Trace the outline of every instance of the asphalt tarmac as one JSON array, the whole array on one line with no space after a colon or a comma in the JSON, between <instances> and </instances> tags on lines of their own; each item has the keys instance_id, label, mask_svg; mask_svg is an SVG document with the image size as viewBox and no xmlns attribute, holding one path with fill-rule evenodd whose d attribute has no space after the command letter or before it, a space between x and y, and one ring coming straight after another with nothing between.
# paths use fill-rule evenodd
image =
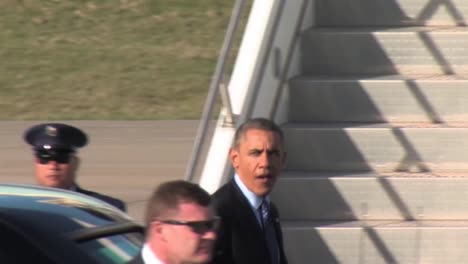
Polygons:
<instances>
[{"instance_id":1,"label":"asphalt tarmac","mask_svg":"<svg viewBox=\"0 0 468 264\"><path fill-rule=\"evenodd\" d=\"M188 162L199 121L195 120L176 120L172 121L58 121L79 127L87 133L89 138L89 145L79 150L78 155L81 161L80 168L78 172L78 183L84 188L119 198L126 202L130 216L142 222L146 202L151 193L158 184L164 181L175 179L182 179ZM24 130L43 121L1 121L0 126L0 182L5 183L20 183L35 184L33 173L33 158L30 146L22 140Z\"/></svg>"}]
</instances>

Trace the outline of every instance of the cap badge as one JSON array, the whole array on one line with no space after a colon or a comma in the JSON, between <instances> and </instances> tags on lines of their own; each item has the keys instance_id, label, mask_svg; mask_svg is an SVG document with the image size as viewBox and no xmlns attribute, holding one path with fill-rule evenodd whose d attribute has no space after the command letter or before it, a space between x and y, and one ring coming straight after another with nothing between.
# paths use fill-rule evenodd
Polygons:
<instances>
[{"instance_id":1,"label":"cap badge","mask_svg":"<svg viewBox=\"0 0 468 264\"><path fill-rule=\"evenodd\" d=\"M55 127L51 126L46 126L45 128L45 132L48 136L55 137L56 137L58 133L57 134L57 129Z\"/></svg>"}]
</instances>

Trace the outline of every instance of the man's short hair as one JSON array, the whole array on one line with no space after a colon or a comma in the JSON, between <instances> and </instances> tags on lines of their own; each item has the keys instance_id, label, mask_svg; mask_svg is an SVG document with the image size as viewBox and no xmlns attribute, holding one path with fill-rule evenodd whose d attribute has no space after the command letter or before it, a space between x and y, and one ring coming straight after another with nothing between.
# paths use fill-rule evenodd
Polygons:
<instances>
[{"instance_id":1,"label":"man's short hair","mask_svg":"<svg viewBox=\"0 0 468 264\"><path fill-rule=\"evenodd\" d=\"M148 226L156 219L169 216L177 213L180 204L185 202L194 203L206 207L210 206L211 198L209 194L203 189L199 185L182 180L173 180L175 181L170 181L160 184L153 193L148 203L146 213L146 225Z\"/></svg>"},{"instance_id":2,"label":"man's short hair","mask_svg":"<svg viewBox=\"0 0 468 264\"><path fill-rule=\"evenodd\" d=\"M236 130L232 147L236 149L238 148L241 140L244 136L248 130L257 129L257 130L270 131L276 133L280 138L282 143L284 140L284 136L283 132L279 126L277 124L270 120L265 118L253 118L255 119L250 119L248 120L244 123Z\"/></svg>"}]
</instances>

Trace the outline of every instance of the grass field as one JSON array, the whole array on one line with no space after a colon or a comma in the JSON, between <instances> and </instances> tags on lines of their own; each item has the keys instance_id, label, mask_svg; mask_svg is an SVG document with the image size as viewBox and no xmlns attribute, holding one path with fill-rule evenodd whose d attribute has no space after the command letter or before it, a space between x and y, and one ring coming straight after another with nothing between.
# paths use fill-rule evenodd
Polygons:
<instances>
[{"instance_id":1,"label":"grass field","mask_svg":"<svg viewBox=\"0 0 468 264\"><path fill-rule=\"evenodd\" d=\"M91 1L70 0L1 0L0 5L0 58L2 66L0 72L0 120L35 120L42 119L55 120L59 119L110 120L172 119L190 119L199 117L206 95L231 12L234 1L206 0L98 0Z\"/></svg>"}]
</instances>

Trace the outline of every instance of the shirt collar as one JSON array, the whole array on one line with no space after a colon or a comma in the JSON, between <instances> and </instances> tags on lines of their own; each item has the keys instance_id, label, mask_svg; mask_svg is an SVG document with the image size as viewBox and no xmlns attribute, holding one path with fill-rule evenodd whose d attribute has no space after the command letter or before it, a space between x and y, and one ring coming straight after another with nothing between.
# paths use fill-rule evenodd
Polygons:
<instances>
[{"instance_id":1,"label":"shirt collar","mask_svg":"<svg viewBox=\"0 0 468 264\"><path fill-rule=\"evenodd\" d=\"M155 254L151 249L147 243L145 243L142 250L142 257L145 264L164 264Z\"/></svg>"},{"instance_id":2,"label":"shirt collar","mask_svg":"<svg viewBox=\"0 0 468 264\"><path fill-rule=\"evenodd\" d=\"M240 189L242 193L247 199L252 208L256 210L260 207L261 204L264 199L269 203L269 198L268 196L264 197L266 198L258 196L248 189L245 185L240 178L237 173L236 173L234 177L235 182Z\"/></svg>"}]
</instances>

